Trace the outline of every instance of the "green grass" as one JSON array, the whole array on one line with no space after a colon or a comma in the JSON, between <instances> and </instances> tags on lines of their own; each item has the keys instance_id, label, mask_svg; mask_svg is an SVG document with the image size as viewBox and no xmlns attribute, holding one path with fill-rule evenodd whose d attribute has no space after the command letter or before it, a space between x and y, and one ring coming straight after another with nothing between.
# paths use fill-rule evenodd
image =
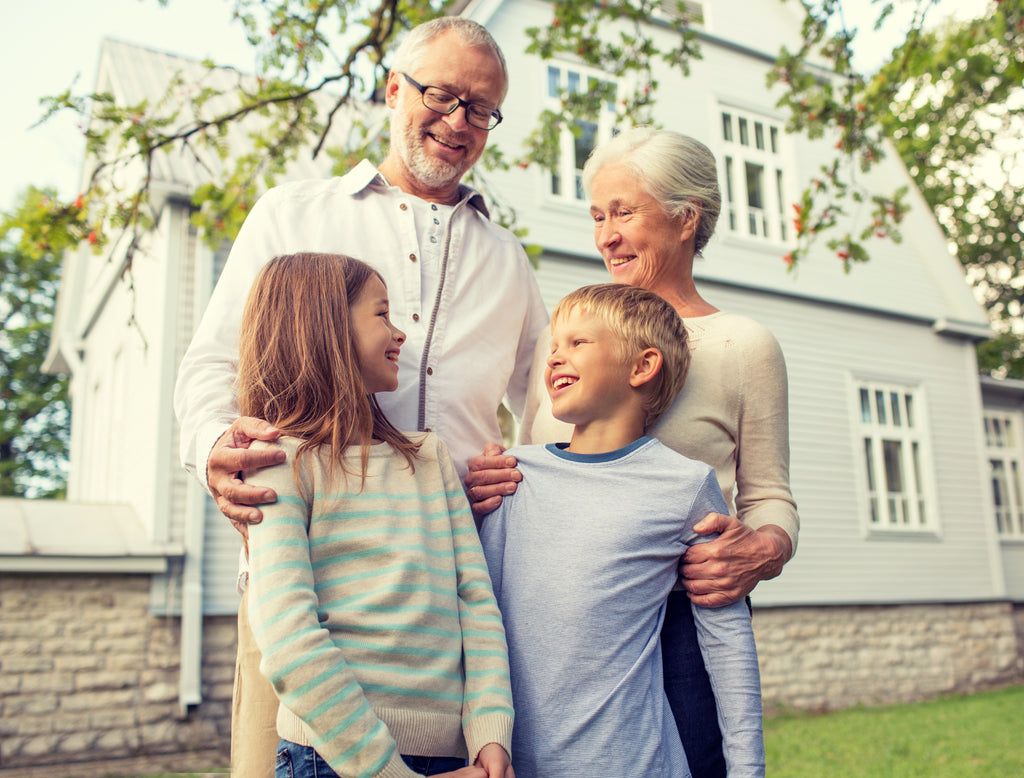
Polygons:
<instances>
[{"instance_id":1,"label":"green grass","mask_svg":"<svg viewBox=\"0 0 1024 778\"><path fill-rule=\"evenodd\" d=\"M768 778L1024 778L1024 686L1017 686L968 696L949 697L914 705L872 708L857 708L824 714L785 714L765 719ZM174 776L156 775L147 778L180 778L186 773Z\"/></svg>"},{"instance_id":2,"label":"green grass","mask_svg":"<svg viewBox=\"0 0 1024 778\"><path fill-rule=\"evenodd\" d=\"M1024 775L1024 685L970 696L950 697L913 705L878 708L857 708L825 714L786 714L766 719L765 728L768 774L771 778L930 778L1018 778Z\"/></svg>"}]
</instances>

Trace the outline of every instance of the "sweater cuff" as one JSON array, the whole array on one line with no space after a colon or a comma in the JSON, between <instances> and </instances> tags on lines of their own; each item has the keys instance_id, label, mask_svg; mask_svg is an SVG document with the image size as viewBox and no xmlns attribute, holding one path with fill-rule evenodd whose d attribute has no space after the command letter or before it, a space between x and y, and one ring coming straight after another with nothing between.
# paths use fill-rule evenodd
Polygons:
<instances>
[{"instance_id":1,"label":"sweater cuff","mask_svg":"<svg viewBox=\"0 0 1024 778\"><path fill-rule=\"evenodd\" d=\"M468 753L468 765L473 765L484 746L490 743L498 743L512 758L511 739L513 720L511 716L501 713L476 716L464 723L463 727Z\"/></svg>"}]
</instances>

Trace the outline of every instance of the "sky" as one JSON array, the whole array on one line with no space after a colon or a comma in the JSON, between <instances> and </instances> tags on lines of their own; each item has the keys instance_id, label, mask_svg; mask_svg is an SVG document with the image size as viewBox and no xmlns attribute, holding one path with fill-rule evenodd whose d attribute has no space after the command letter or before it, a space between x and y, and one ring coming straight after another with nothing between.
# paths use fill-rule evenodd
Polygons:
<instances>
[{"instance_id":1,"label":"sky","mask_svg":"<svg viewBox=\"0 0 1024 778\"><path fill-rule=\"evenodd\" d=\"M102 38L110 37L197 59L207 58L248 71L254 70L253 54L238 23L232 23L232 0L169 0L165 7L154 0L50 0L34 2L8 0L4 13L6 43L0 50L0 71L3 75L3 121L0 125L0 211L11 210L18 194L30 185L56 187L61 198L73 198L79 183L84 143L70 113L33 129L43 110L39 102L42 96L59 94L75 83L77 92L87 92L93 87ZM844 0L847 25L861 27L863 44L858 51L858 66L869 71L902 39L897 28L883 36L870 32L874 16L870 0ZM944 13L977 14L989 0L943 0L931 19L936 20Z\"/></svg>"}]
</instances>

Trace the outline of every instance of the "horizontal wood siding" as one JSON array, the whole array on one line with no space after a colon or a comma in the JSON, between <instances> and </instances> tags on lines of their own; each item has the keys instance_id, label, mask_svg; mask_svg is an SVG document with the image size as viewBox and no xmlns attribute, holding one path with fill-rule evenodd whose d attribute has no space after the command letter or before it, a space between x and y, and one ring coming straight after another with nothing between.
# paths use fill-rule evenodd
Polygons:
<instances>
[{"instance_id":1,"label":"horizontal wood siding","mask_svg":"<svg viewBox=\"0 0 1024 778\"><path fill-rule=\"evenodd\" d=\"M701 284L703 295L717 307L752 317L769 327L780 341L786 356L790 383L792 485L803 522L798 554L780 578L762 584L756 593L759 604L870 603L982 599L994 596L989 557L991 537L979 468L981 415L969 343L936 336L929 328L886 317L712 284ZM854 379L882 380L922 387L927 404L934 506L940 513L937 533L890 535L868 532L858 433L853 427ZM544 259L538 275L549 309L562 295L579 286L608 279L600 263Z\"/></svg>"}]
</instances>

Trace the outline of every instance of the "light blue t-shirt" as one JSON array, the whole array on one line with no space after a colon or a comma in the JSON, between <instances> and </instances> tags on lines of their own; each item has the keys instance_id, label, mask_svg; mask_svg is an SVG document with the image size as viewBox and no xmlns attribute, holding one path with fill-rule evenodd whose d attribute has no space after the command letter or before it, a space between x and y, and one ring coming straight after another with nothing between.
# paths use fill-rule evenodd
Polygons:
<instances>
[{"instance_id":1,"label":"light blue t-shirt","mask_svg":"<svg viewBox=\"0 0 1024 778\"><path fill-rule=\"evenodd\" d=\"M667 596L676 581L679 559L690 544L709 539L691 528L710 512L728 512L712 468L678 454L646 436L620 450L598 455L575 455L557 444L511 448L523 477L516 492L482 522L481 538L507 634L515 711L512 761L518 778L562 778L568 775L604 776L608 778L683 778L690 775L663 684L660 636ZM765 775L758 665L748 609L743 601L721 609L694 608L698 637L715 693L730 778Z\"/></svg>"}]
</instances>

